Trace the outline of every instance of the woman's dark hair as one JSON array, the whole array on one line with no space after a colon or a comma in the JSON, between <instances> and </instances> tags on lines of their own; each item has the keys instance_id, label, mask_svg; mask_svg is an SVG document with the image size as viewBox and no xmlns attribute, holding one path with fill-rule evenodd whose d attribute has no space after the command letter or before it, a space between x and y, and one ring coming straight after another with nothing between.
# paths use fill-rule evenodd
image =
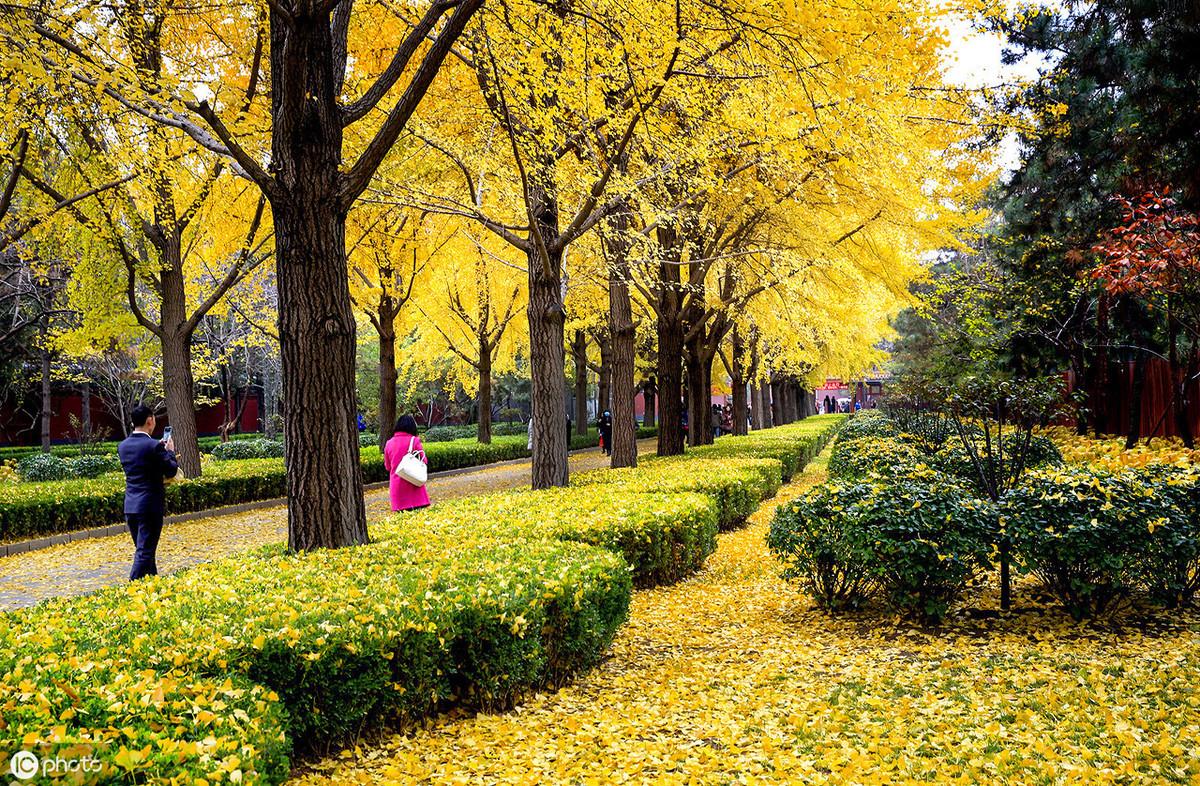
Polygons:
<instances>
[{"instance_id":1,"label":"woman's dark hair","mask_svg":"<svg viewBox=\"0 0 1200 786\"><path fill-rule=\"evenodd\" d=\"M394 433L404 433L409 435L416 436L418 431L417 424L414 417L406 414L399 417L396 422L395 426Z\"/></svg>"}]
</instances>

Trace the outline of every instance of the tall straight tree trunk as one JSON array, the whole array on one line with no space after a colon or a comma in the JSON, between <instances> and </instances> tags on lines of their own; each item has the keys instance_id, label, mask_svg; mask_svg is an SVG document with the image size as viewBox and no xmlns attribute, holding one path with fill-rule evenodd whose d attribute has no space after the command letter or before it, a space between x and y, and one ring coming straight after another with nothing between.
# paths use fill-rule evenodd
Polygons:
<instances>
[{"instance_id":1,"label":"tall straight tree trunk","mask_svg":"<svg viewBox=\"0 0 1200 786\"><path fill-rule=\"evenodd\" d=\"M745 347L738 327L735 325L732 331L731 374L733 431L733 435L746 435L748 430L747 391L745 375Z\"/></svg>"},{"instance_id":2,"label":"tall straight tree trunk","mask_svg":"<svg viewBox=\"0 0 1200 786\"><path fill-rule=\"evenodd\" d=\"M575 369L575 385L574 389L575 407L575 433L579 435L586 435L588 428L588 419L587 344L586 335L583 330L576 330L572 344L573 361Z\"/></svg>"},{"instance_id":3,"label":"tall straight tree trunk","mask_svg":"<svg viewBox=\"0 0 1200 786\"><path fill-rule=\"evenodd\" d=\"M764 380L759 383L760 398L762 402L761 409L762 428L767 429L772 428L775 424L772 401L772 388L769 381Z\"/></svg>"},{"instance_id":4,"label":"tall straight tree trunk","mask_svg":"<svg viewBox=\"0 0 1200 786\"><path fill-rule=\"evenodd\" d=\"M492 440L492 345L482 330L479 336L478 347L479 356L477 397L479 414L477 437L478 442L485 444L490 444Z\"/></svg>"},{"instance_id":5,"label":"tall straight tree trunk","mask_svg":"<svg viewBox=\"0 0 1200 786\"><path fill-rule=\"evenodd\" d=\"M783 408L782 379L775 377L768 384L771 405L770 403L771 424L775 426L785 425Z\"/></svg>"},{"instance_id":6,"label":"tall straight tree trunk","mask_svg":"<svg viewBox=\"0 0 1200 786\"><path fill-rule=\"evenodd\" d=\"M197 477L200 473L200 457L195 416L194 389L195 385L191 363L191 338L178 329L167 332L167 323L164 319L164 330L161 340L163 360L163 388L166 399L166 408L180 470L187 478Z\"/></svg>"},{"instance_id":7,"label":"tall straight tree trunk","mask_svg":"<svg viewBox=\"0 0 1200 786\"><path fill-rule=\"evenodd\" d=\"M642 390L644 409L642 424L645 428L655 428L657 423L656 412L657 400L657 386L655 378L651 377L642 383Z\"/></svg>"},{"instance_id":8,"label":"tall straight tree trunk","mask_svg":"<svg viewBox=\"0 0 1200 786\"><path fill-rule=\"evenodd\" d=\"M1129 417L1129 424L1126 437L1125 448L1130 451L1136 446L1141 437L1141 424L1143 411L1144 387L1146 372L1146 360L1144 350L1139 350L1135 357L1132 372L1132 386Z\"/></svg>"},{"instance_id":9,"label":"tall straight tree trunk","mask_svg":"<svg viewBox=\"0 0 1200 786\"><path fill-rule=\"evenodd\" d=\"M699 446L713 443L712 433L713 427L711 396L711 362L705 362L703 343L703 339L695 339L685 344L684 364L687 377L689 418L689 423L693 425L689 432L688 446Z\"/></svg>"},{"instance_id":10,"label":"tall straight tree trunk","mask_svg":"<svg viewBox=\"0 0 1200 786\"><path fill-rule=\"evenodd\" d=\"M658 387L659 410L657 452L661 456L684 454L682 357L684 353L684 326L682 320L682 296L678 261L681 248L675 228L667 226L656 229L658 243L667 259L659 265L659 277L657 337L658 347L656 376ZM689 431L698 426L689 422Z\"/></svg>"},{"instance_id":11,"label":"tall straight tree trunk","mask_svg":"<svg viewBox=\"0 0 1200 786\"><path fill-rule=\"evenodd\" d=\"M611 415L612 397L611 379L612 367L612 358L611 343L607 338L602 336L598 343L600 348L601 360L598 375L598 388L597 409L598 413L608 410Z\"/></svg>"},{"instance_id":12,"label":"tall straight tree trunk","mask_svg":"<svg viewBox=\"0 0 1200 786\"><path fill-rule=\"evenodd\" d=\"M613 468L637 466L637 427L635 413L635 364L636 360L635 329L629 285L630 269L628 257L629 243L624 234L630 225L627 211L620 211L611 221L614 236L608 243L611 257L609 271L609 305L611 397L612 441L610 463Z\"/></svg>"},{"instance_id":13,"label":"tall straight tree trunk","mask_svg":"<svg viewBox=\"0 0 1200 786\"><path fill-rule=\"evenodd\" d=\"M749 392L750 398L750 412L752 428L757 431L765 428L766 424L764 416L764 403L762 386L756 382L751 384Z\"/></svg>"},{"instance_id":14,"label":"tall straight tree trunk","mask_svg":"<svg viewBox=\"0 0 1200 786\"><path fill-rule=\"evenodd\" d=\"M395 313L390 297L385 294L381 296L377 316L378 322L379 354L379 400L378 433L381 451L393 434L397 417L397 383Z\"/></svg>"},{"instance_id":15,"label":"tall straight tree trunk","mask_svg":"<svg viewBox=\"0 0 1200 786\"><path fill-rule=\"evenodd\" d=\"M41 449L45 454L51 451L51 413L52 399L51 382L52 370L51 355L48 344L48 333L45 321L44 320L41 332L41 398L40 431Z\"/></svg>"},{"instance_id":16,"label":"tall straight tree trunk","mask_svg":"<svg viewBox=\"0 0 1200 786\"><path fill-rule=\"evenodd\" d=\"M528 312L531 353L533 440L532 485L536 489L568 485L567 436L563 423L566 410L564 348L564 309L561 296L561 255L551 253L551 271L544 271L544 262L536 249L529 256L529 299Z\"/></svg>"},{"instance_id":17,"label":"tall straight tree trunk","mask_svg":"<svg viewBox=\"0 0 1200 786\"><path fill-rule=\"evenodd\" d=\"M272 159L279 188L270 193L275 231L289 526L289 548L296 552L368 542L357 432L355 385L355 323L346 271L345 227L347 208L340 193L339 171L342 165L342 114L337 102L342 80L337 71L329 12L283 19L275 9L271 10Z\"/></svg>"}]
</instances>

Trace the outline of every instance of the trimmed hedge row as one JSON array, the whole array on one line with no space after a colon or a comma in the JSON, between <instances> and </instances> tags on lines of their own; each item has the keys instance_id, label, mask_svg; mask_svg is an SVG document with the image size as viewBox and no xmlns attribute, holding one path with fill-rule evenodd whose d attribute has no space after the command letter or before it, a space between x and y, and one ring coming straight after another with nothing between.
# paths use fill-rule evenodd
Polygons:
<instances>
[{"instance_id":1,"label":"trimmed hedge row","mask_svg":"<svg viewBox=\"0 0 1200 786\"><path fill-rule=\"evenodd\" d=\"M35 537L98 527L123 521L124 478L117 473L91 479L77 479L36 483L13 483L4 487L4 499L0 501L0 541ZM243 459L208 463L201 477L171 484L166 488L168 513L181 513L286 496L286 476L283 459ZM489 464L528 456L527 437L496 437L489 446L473 441L435 443L426 447L430 471L435 472ZM361 448L360 459L365 483L388 480L381 452L377 447ZM572 439L573 450L598 445L598 435L589 434Z\"/></svg>"},{"instance_id":2,"label":"trimmed hedge row","mask_svg":"<svg viewBox=\"0 0 1200 786\"><path fill-rule=\"evenodd\" d=\"M0 446L0 461L14 460L42 452L40 446ZM67 458L81 456L82 450L78 444L60 444L51 446L51 455ZM105 441L89 447L88 454L107 455L115 456L119 441ZM223 444L220 436L208 436L197 438L201 453L210 453L218 446ZM228 435L230 441L252 440L265 438L262 433L236 433Z\"/></svg>"},{"instance_id":3,"label":"trimmed hedge row","mask_svg":"<svg viewBox=\"0 0 1200 786\"><path fill-rule=\"evenodd\" d=\"M717 461L691 461L695 493L632 492L621 482L455 501L419 513L397 515L373 528L376 541L365 546L295 555L273 548L12 613L0 635L0 706L4 711L0 740L29 750L43 743L81 742L105 763L100 780L277 783L286 776L291 747L301 751L353 737L366 726L386 720L413 721L451 704L484 709L501 709L529 690L554 685L597 662L628 614L632 582L647 586L680 578L697 569L713 547L720 491L706 480ZM688 461L661 462L681 479Z\"/></svg>"}]
</instances>

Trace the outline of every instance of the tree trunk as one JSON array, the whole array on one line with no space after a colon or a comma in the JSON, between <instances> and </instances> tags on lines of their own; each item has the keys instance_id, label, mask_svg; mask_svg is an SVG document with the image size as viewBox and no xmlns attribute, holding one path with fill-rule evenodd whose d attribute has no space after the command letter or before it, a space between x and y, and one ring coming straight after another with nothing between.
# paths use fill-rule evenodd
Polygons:
<instances>
[{"instance_id":1,"label":"tree trunk","mask_svg":"<svg viewBox=\"0 0 1200 786\"><path fill-rule=\"evenodd\" d=\"M733 431L733 435L746 435L748 430L747 393L744 367L745 361L745 349L739 329L735 325L732 331L731 375Z\"/></svg>"},{"instance_id":2,"label":"tree trunk","mask_svg":"<svg viewBox=\"0 0 1200 786\"><path fill-rule=\"evenodd\" d=\"M477 397L479 416L477 435L478 442L482 444L490 444L492 440L492 350L491 345L486 335L480 335L478 346L479 356Z\"/></svg>"},{"instance_id":3,"label":"tree trunk","mask_svg":"<svg viewBox=\"0 0 1200 786\"><path fill-rule=\"evenodd\" d=\"M657 395L657 385L654 377L651 378L642 383L642 390L644 409L642 424L644 428L655 428L657 421L656 415Z\"/></svg>"},{"instance_id":4,"label":"tree trunk","mask_svg":"<svg viewBox=\"0 0 1200 786\"><path fill-rule=\"evenodd\" d=\"M689 419L690 428L688 438L689 447L711 444L713 440L713 427L711 395L711 359L707 363L704 356L703 339L698 338L686 343L684 364L687 376Z\"/></svg>"},{"instance_id":5,"label":"tree trunk","mask_svg":"<svg viewBox=\"0 0 1200 786\"><path fill-rule=\"evenodd\" d=\"M47 342L47 330L44 323L42 328L41 367L41 403L40 428L41 450L45 453L51 453L51 410L52 402L51 379L52 372L51 355Z\"/></svg>"},{"instance_id":6,"label":"tree trunk","mask_svg":"<svg viewBox=\"0 0 1200 786\"><path fill-rule=\"evenodd\" d=\"M766 428L766 422L764 416L763 386L755 382L750 384L750 410L752 426L755 431Z\"/></svg>"},{"instance_id":7,"label":"tree trunk","mask_svg":"<svg viewBox=\"0 0 1200 786\"><path fill-rule=\"evenodd\" d=\"M168 332L169 323L165 315L161 341L162 353L163 383L169 425L171 426L176 455L181 473L188 478L198 477L201 472L200 456L195 414L194 390L195 386L191 363L191 346L190 335L185 334L180 326ZM164 316L167 312L164 286Z\"/></svg>"},{"instance_id":8,"label":"tree trunk","mask_svg":"<svg viewBox=\"0 0 1200 786\"><path fill-rule=\"evenodd\" d=\"M528 255L529 295L528 313L531 359L531 402L534 427L533 437L532 486L536 489L567 485L569 480L567 435L563 425L566 412L564 346L564 309L561 292L561 254L550 252L549 271L539 251L535 249ZM545 206L553 205L545 196L542 201ZM557 221L556 208L552 213Z\"/></svg>"},{"instance_id":9,"label":"tree trunk","mask_svg":"<svg viewBox=\"0 0 1200 786\"><path fill-rule=\"evenodd\" d=\"M385 294L380 297L378 312L379 364L378 363L379 383L378 437L381 451L394 432L395 425L397 418L397 384L398 374L396 364L395 335L395 310L390 296Z\"/></svg>"},{"instance_id":10,"label":"tree trunk","mask_svg":"<svg viewBox=\"0 0 1200 786\"><path fill-rule=\"evenodd\" d=\"M337 101L342 88L328 11L285 18L271 10L270 65L273 127L271 160L277 189L271 193L275 235L289 518L289 548L296 552L368 542L359 451L355 386L355 324L346 272L345 220L348 208L340 194L342 158L342 112Z\"/></svg>"},{"instance_id":11,"label":"tree trunk","mask_svg":"<svg viewBox=\"0 0 1200 786\"><path fill-rule=\"evenodd\" d=\"M598 384L597 413L607 411L611 412L612 403L611 390L612 356L611 342L602 336L599 342L601 360L598 375Z\"/></svg>"},{"instance_id":12,"label":"tree trunk","mask_svg":"<svg viewBox=\"0 0 1200 786\"><path fill-rule=\"evenodd\" d=\"M583 330L576 330L572 344L573 361L575 369L575 434L580 435L586 435L588 428L588 393L587 370L587 344L586 335Z\"/></svg>"},{"instance_id":13,"label":"tree trunk","mask_svg":"<svg viewBox=\"0 0 1200 786\"><path fill-rule=\"evenodd\" d=\"M1141 437L1141 426L1143 407L1143 396L1146 373L1146 360L1144 351L1139 350L1135 357L1132 373L1132 392L1130 404L1129 423L1125 445L1125 449L1130 450L1136 446Z\"/></svg>"},{"instance_id":14,"label":"tree trunk","mask_svg":"<svg viewBox=\"0 0 1200 786\"><path fill-rule=\"evenodd\" d=\"M782 380L778 378L774 378L768 383L771 405L770 404L771 424L775 426L785 425L783 406Z\"/></svg>"},{"instance_id":15,"label":"tree trunk","mask_svg":"<svg viewBox=\"0 0 1200 786\"><path fill-rule=\"evenodd\" d=\"M1177 306L1172 295L1168 295L1167 300L1168 346L1170 374L1172 382L1172 395L1171 399L1176 430L1186 447L1190 449L1194 447L1194 440L1188 416L1187 405L1187 392L1188 378L1180 358L1179 347L1179 326L1175 311Z\"/></svg>"},{"instance_id":16,"label":"tree trunk","mask_svg":"<svg viewBox=\"0 0 1200 786\"><path fill-rule=\"evenodd\" d=\"M629 243L624 234L628 227L629 219L627 212L622 212L613 218L614 239L609 243L611 255L608 286L609 292L610 362L609 366L612 426L611 468L637 466L637 427L635 413L636 387L635 383L636 339L629 285L630 271L628 257Z\"/></svg>"},{"instance_id":17,"label":"tree trunk","mask_svg":"<svg viewBox=\"0 0 1200 786\"><path fill-rule=\"evenodd\" d=\"M657 315L658 352L656 374L660 412L658 427L657 452L659 456L682 455L684 451L682 367L684 329L681 312L682 298L677 260L680 252L678 237L673 227L661 227L656 232L659 245L668 259L659 265L659 285ZM689 431L695 428L697 424L689 422Z\"/></svg>"}]
</instances>

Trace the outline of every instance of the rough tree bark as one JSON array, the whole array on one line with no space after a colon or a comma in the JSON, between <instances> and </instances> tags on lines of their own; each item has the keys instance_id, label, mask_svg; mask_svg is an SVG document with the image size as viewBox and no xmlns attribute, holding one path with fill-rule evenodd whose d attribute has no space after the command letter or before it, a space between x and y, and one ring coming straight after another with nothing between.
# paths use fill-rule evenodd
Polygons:
<instances>
[{"instance_id":1,"label":"rough tree bark","mask_svg":"<svg viewBox=\"0 0 1200 786\"><path fill-rule=\"evenodd\" d=\"M770 381L764 380L759 383L759 393L762 403L761 407L762 425L762 429L771 428L776 425L774 405L772 397L773 390Z\"/></svg>"},{"instance_id":2,"label":"rough tree bark","mask_svg":"<svg viewBox=\"0 0 1200 786\"><path fill-rule=\"evenodd\" d=\"M290 550L301 551L368 542L357 436L355 389L355 323L347 280L345 230L347 208L340 193L339 170L342 165L342 113L337 101L342 82L336 68L329 13L282 18L277 7L271 11L271 60L273 120L272 158L281 187L270 193L275 230L286 455Z\"/></svg>"},{"instance_id":3,"label":"rough tree bark","mask_svg":"<svg viewBox=\"0 0 1200 786\"><path fill-rule=\"evenodd\" d=\"M586 335L583 330L575 330L572 346L572 352L575 374L574 392L575 406L575 433L580 436L587 434L588 424L588 383L587 344Z\"/></svg>"},{"instance_id":4,"label":"rough tree bark","mask_svg":"<svg viewBox=\"0 0 1200 786\"><path fill-rule=\"evenodd\" d=\"M680 271L678 263L681 250L679 239L674 227L664 226L656 230L658 244L665 258L659 265L656 313L658 317L657 327L658 353L656 374L660 407L658 426L657 452L659 456L681 455L684 451L682 366L684 330L682 319L682 294L680 286ZM690 423L689 431L697 426Z\"/></svg>"},{"instance_id":5,"label":"rough tree bark","mask_svg":"<svg viewBox=\"0 0 1200 786\"><path fill-rule=\"evenodd\" d=\"M477 435L478 442L485 444L491 444L492 437L492 345L487 334L481 329L478 342L478 351L479 355L477 396L479 416Z\"/></svg>"},{"instance_id":6,"label":"rough tree bark","mask_svg":"<svg viewBox=\"0 0 1200 786\"><path fill-rule=\"evenodd\" d=\"M630 245L626 235L630 222L628 209L615 214L610 221L612 235L605 238L609 254L609 319L611 355L610 373L611 379L612 450L610 464L613 468L637 466L637 427L635 415L635 373L636 351L635 344L636 332L629 286L630 268L628 256Z\"/></svg>"},{"instance_id":7,"label":"rough tree bark","mask_svg":"<svg viewBox=\"0 0 1200 786\"><path fill-rule=\"evenodd\" d=\"M611 415L612 401L612 347L608 329L602 328L597 342L600 349L600 364L597 370L597 412L601 413L607 410Z\"/></svg>"},{"instance_id":8,"label":"rough tree bark","mask_svg":"<svg viewBox=\"0 0 1200 786\"><path fill-rule=\"evenodd\" d=\"M396 364L396 351L395 312L392 307L392 298L385 293L380 298L378 313L374 316L379 343L379 366L378 370L380 387L379 400L378 436L381 451L393 434L397 416L397 402L396 395L398 374Z\"/></svg>"},{"instance_id":9,"label":"rough tree bark","mask_svg":"<svg viewBox=\"0 0 1200 786\"><path fill-rule=\"evenodd\" d=\"M747 390L745 375L745 347L738 327L734 325L732 332L731 368L733 435L745 435L748 431Z\"/></svg>"}]
</instances>

